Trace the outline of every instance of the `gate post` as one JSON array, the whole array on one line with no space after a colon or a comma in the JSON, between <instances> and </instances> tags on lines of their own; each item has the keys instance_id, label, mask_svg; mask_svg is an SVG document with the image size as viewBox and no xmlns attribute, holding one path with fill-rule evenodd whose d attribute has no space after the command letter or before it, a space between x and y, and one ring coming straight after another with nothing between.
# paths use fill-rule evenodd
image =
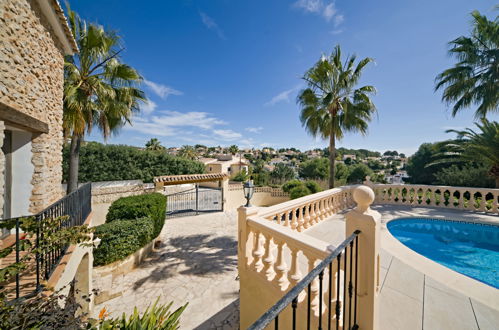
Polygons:
<instances>
[{"instance_id":1,"label":"gate post","mask_svg":"<svg viewBox=\"0 0 499 330\"><path fill-rule=\"evenodd\" d=\"M200 214L199 213L199 185L197 182L195 185L196 207L196 215Z\"/></svg>"}]
</instances>

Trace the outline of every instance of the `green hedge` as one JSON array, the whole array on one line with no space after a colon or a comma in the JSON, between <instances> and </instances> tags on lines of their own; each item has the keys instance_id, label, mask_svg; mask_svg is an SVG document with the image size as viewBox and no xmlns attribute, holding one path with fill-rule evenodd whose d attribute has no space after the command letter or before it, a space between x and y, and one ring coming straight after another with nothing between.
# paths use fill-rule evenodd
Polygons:
<instances>
[{"instance_id":1,"label":"green hedge","mask_svg":"<svg viewBox=\"0 0 499 330\"><path fill-rule=\"evenodd\" d=\"M125 180L142 180L145 182L153 182L153 177L164 175L196 174L205 172L205 167L203 163L179 157L169 155L164 151L153 151L145 150L135 147L123 145L106 145L95 142L87 142L82 145L80 151L79 174L79 182L91 182ZM65 145L63 149L63 181L67 182L69 166L69 145Z\"/></svg>"},{"instance_id":2,"label":"green hedge","mask_svg":"<svg viewBox=\"0 0 499 330\"><path fill-rule=\"evenodd\" d=\"M155 237L159 235L164 224L166 213L166 196L159 193L151 193L142 195L123 197L113 202L108 211L106 218L107 223L117 220L129 220L146 217L151 219L154 223L154 233Z\"/></svg>"},{"instance_id":3,"label":"green hedge","mask_svg":"<svg viewBox=\"0 0 499 330\"><path fill-rule=\"evenodd\" d=\"M154 223L151 218L145 218L115 221L95 227L94 237L95 236L101 239L101 244L93 251L94 261L94 266L99 266L109 264L116 261L121 260L132 254L150 242L155 238L154 233Z\"/></svg>"}]
</instances>

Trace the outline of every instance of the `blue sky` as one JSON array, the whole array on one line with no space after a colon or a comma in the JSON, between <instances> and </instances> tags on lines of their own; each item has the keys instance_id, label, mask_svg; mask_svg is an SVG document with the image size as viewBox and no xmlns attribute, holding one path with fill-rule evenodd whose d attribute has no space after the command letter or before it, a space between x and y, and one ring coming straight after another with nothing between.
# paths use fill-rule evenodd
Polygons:
<instances>
[{"instance_id":1,"label":"blue sky","mask_svg":"<svg viewBox=\"0 0 499 330\"><path fill-rule=\"evenodd\" d=\"M141 146L152 137L157 137L166 146L179 146L187 144L227 145L237 144L243 147L295 147L306 149L327 146L325 141L315 140L301 127L296 96L303 83L300 76L319 59L322 53L328 53L339 43L344 53L355 53L359 57L373 57L376 63L365 70L361 84L372 84L379 90L374 99L379 116L370 124L369 135L347 134L338 146L384 151L394 149L411 155L421 143L446 139L445 129L469 127L473 122L472 109L452 118L447 106L440 101L441 93L433 91L435 76L454 62L447 55L447 42L469 32L470 12L476 9L492 17L495 1L490 0L405 0L351 1L301 0L244 1L228 0L141 1L131 0L72 0L71 5L83 18L115 30L122 36L126 48L123 54L124 61L139 70L145 79L143 88L151 102L143 107L142 114L134 118L133 126L125 128L107 142ZM87 140L103 141L96 132Z\"/></svg>"}]
</instances>

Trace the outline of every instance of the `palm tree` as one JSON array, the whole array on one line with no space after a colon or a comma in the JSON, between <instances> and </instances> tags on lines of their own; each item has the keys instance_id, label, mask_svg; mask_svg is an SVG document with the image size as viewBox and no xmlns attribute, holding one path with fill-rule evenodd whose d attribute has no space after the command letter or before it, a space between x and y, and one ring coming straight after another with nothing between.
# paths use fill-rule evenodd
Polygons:
<instances>
[{"instance_id":1,"label":"palm tree","mask_svg":"<svg viewBox=\"0 0 499 330\"><path fill-rule=\"evenodd\" d=\"M116 133L121 127L130 122L132 114L139 111L139 101L145 101L144 93L136 87L143 80L136 70L129 66L120 62L119 55L121 51L118 36L112 32L106 31L100 26L87 23L68 7L69 24L79 48L79 53L65 58L64 77L64 93L63 130L66 137L71 139L67 193L73 192L77 187L78 183L79 149L85 134L95 126L100 130L105 138L109 137L111 133Z\"/></svg>"},{"instance_id":2,"label":"palm tree","mask_svg":"<svg viewBox=\"0 0 499 330\"><path fill-rule=\"evenodd\" d=\"M483 118L480 123L474 123L479 130L475 131L469 128L463 131L453 130L447 130L446 132L457 133L457 140L444 142L446 151L442 154L437 156L439 159L431 164L454 162L461 162L473 163L480 162L486 165L489 169L489 175L494 178L496 187L499 188L499 122L490 122Z\"/></svg>"},{"instance_id":3,"label":"palm tree","mask_svg":"<svg viewBox=\"0 0 499 330\"><path fill-rule=\"evenodd\" d=\"M161 145L161 142L156 138L152 138L148 141L147 141L145 145L147 151L148 150L157 151L166 149L165 148L165 147Z\"/></svg>"},{"instance_id":4,"label":"palm tree","mask_svg":"<svg viewBox=\"0 0 499 330\"><path fill-rule=\"evenodd\" d=\"M236 155L239 151L239 149L237 145L231 145L228 149L228 150L232 155Z\"/></svg>"},{"instance_id":5,"label":"palm tree","mask_svg":"<svg viewBox=\"0 0 499 330\"><path fill-rule=\"evenodd\" d=\"M197 153L194 147L187 145L185 145L179 150L178 155L180 157L181 157L192 160L196 160L198 157L197 158Z\"/></svg>"},{"instance_id":6,"label":"palm tree","mask_svg":"<svg viewBox=\"0 0 499 330\"><path fill-rule=\"evenodd\" d=\"M370 58L365 58L356 63L356 55L348 56L343 64L341 60L341 50L338 44L329 57L324 56L310 69L306 72L303 78L309 87L299 93L297 101L301 108L300 120L308 132L315 137L319 136L324 139L329 139L329 158L330 162L329 179L329 187L334 188L335 175L336 141L342 138L345 132L356 132L367 133L368 124L376 110L375 106L369 96L376 92L374 87L368 85L355 89L364 68L367 64L374 61Z\"/></svg>"},{"instance_id":7,"label":"palm tree","mask_svg":"<svg viewBox=\"0 0 499 330\"><path fill-rule=\"evenodd\" d=\"M477 10L471 14L473 18L473 29L470 37L462 36L450 42L449 54L456 57L459 61L452 67L437 75L435 91L444 88L442 100L449 104L454 103L451 114L455 116L460 110L474 105L479 107L475 110L475 118L485 118L488 112L497 112L499 108L499 15L492 21L481 15Z\"/></svg>"}]
</instances>

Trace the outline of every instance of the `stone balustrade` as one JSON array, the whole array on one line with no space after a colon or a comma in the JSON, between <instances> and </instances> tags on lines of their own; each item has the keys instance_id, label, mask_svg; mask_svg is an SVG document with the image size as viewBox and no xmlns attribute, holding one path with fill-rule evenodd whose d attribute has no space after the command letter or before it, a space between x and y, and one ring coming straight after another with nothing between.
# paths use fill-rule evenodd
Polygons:
<instances>
[{"instance_id":1,"label":"stone balustrade","mask_svg":"<svg viewBox=\"0 0 499 330\"><path fill-rule=\"evenodd\" d=\"M332 215L353 207L355 204L352 197L354 189L359 186L350 186L337 188L306 196L270 207L254 208L239 207L238 228L238 250L242 308L244 308L242 326L247 326L246 321L256 319L263 309L254 310L246 307L246 301L254 301L254 295L258 292L259 296L258 301L268 309L276 300L293 287L322 260L331 253L334 248L323 241L302 233L303 229L309 228ZM310 285L310 298L306 289L301 293L298 300L301 311L306 310L305 305L310 301L314 319L316 323L320 314L325 315L328 297L333 297L344 288L339 287L336 280L331 281L331 287L327 281L323 282L322 296L319 292L319 280L315 279ZM344 276L343 265L338 266L334 260L331 269L333 279ZM324 278L329 278L329 268L324 271ZM334 297L332 303L333 307L337 303ZM318 309L322 300L322 310ZM339 299L341 306L343 297Z\"/></svg>"},{"instance_id":2,"label":"stone balustrade","mask_svg":"<svg viewBox=\"0 0 499 330\"><path fill-rule=\"evenodd\" d=\"M262 218L272 221L274 221L278 224L300 232L318 223L334 214L354 206L352 195L352 191L356 186L346 186L328 190L311 195L306 196L286 202L270 207L261 209L258 214Z\"/></svg>"},{"instance_id":3,"label":"stone balustrade","mask_svg":"<svg viewBox=\"0 0 499 330\"><path fill-rule=\"evenodd\" d=\"M377 184L370 182L368 177L364 183L369 186L374 190L376 196L375 203L380 204L390 204L414 206L425 206L446 208L451 209L466 210L497 214L499 211L499 189L445 186L423 185L415 185L405 184L401 185L393 184Z\"/></svg>"}]
</instances>

